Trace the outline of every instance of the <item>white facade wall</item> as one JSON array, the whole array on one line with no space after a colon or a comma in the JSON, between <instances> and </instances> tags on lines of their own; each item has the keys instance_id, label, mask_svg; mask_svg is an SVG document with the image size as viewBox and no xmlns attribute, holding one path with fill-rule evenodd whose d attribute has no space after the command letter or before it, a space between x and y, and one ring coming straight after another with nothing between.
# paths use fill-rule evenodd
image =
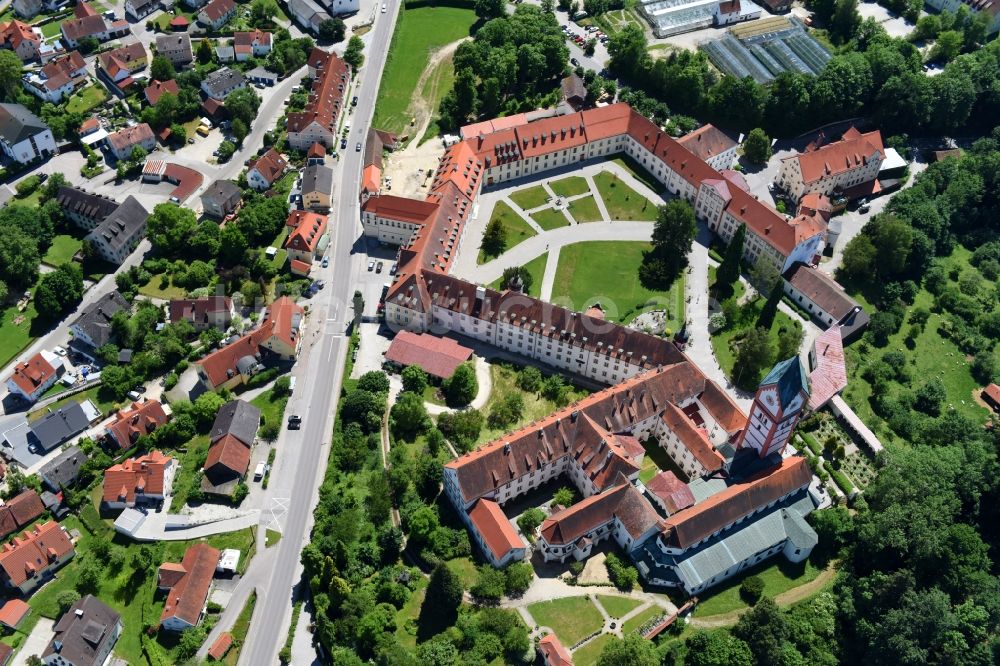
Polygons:
<instances>
[{"instance_id":1,"label":"white facade wall","mask_svg":"<svg viewBox=\"0 0 1000 666\"><path fill-rule=\"evenodd\" d=\"M784 291L790 299L797 303L801 307L809 312L817 319L828 327L834 324L836 320L816 303L806 295L794 287L789 281L784 280Z\"/></svg>"},{"instance_id":2,"label":"white facade wall","mask_svg":"<svg viewBox=\"0 0 1000 666\"><path fill-rule=\"evenodd\" d=\"M776 182L790 194L796 202L806 193L819 193L829 196L834 190L839 188L844 189L873 180L877 177L882 161L877 151L874 155L869 155L866 162L850 169L833 174L823 176L817 180L805 183L798 158L793 157L783 160Z\"/></svg>"},{"instance_id":3,"label":"white facade wall","mask_svg":"<svg viewBox=\"0 0 1000 666\"><path fill-rule=\"evenodd\" d=\"M43 159L56 153L57 147L51 130L46 129L16 144L12 144L0 138L0 145L7 156L23 164L28 163L36 159Z\"/></svg>"}]
</instances>

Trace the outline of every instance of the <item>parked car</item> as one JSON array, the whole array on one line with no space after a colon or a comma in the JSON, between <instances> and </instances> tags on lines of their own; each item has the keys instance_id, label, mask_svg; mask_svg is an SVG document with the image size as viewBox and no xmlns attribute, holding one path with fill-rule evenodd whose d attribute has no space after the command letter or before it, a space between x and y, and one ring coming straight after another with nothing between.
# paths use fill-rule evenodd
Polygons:
<instances>
[{"instance_id":1,"label":"parked car","mask_svg":"<svg viewBox=\"0 0 1000 666\"><path fill-rule=\"evenodd\" d=\"M300 416L296 415L290 415L288 419L288 428L291 430L296 430L300 429L302 420Z\"/></svg>"},{"instance_id":2,"label":"parked car","mask_svg":"<svg viewBox=\"0 0 1000 666\"><path fill-rule=\"evenodd\" d=\"M54 353L59 356L64 357L68 354L67 353L66 349L60 346L56 346L53 350L53 354Z\"/></svg>"},{"instance_id":3,"label":"parked car","mask_svg":"<svg viewBox=\"0 0 1000 666\"><path fill-rule=\"evenodd\" d=\"M381 273L384 265L382 261L377 262L375 273Z\"/></svg>"},{"instance_id":4,"label":"parked car","mask_svg":"<svg viewBox=\"0 0 1000 666\"><path fill-rule=\"evenodd\" d=\"M352 106L356 106L358 102L358 97L356 96L355 95L352 99L351 104Z\"/></svg>"},{"instance_id":5,"label":"parked car","mask_svg":"<svg viewBox=\"0 0 1000 666\"><path fill-rule=\"evenodd\" d=\"M387 12L387 7L386 3L383 3L381 6L381 13L383 13L383 14Z\"/></svg>"},{"instance_id":6,"label":"parked car","mask_svg":"<svg viewBox=\"0 0 1000 666\"><path fill-rule=\"evenodd\" d=\"M570 59L571 64L575 67L579 66L580 64L578 60L575 57Z\"/></svg>"},{"instance_id":7,"label":"parked car","mask_svg":"<svg viewBox=\"0 0 1000 666\"><path fill-rule=\"evenodd\" d=\"M375 262L374 261L370 261L368 265L368 270L369 272L373 271L375 266Z\"/></svg>"},{"instance_id":8,"label":"parked car","mask_svg":"<svg viewBox=\"0 0 1000 666\"><path fill-rule=\"evenodd\" d=\"M341 149L346 149L347 145L347 141L346 137L341 139L341 141L340 145Z\"/></svg>"},{"instance_id":9,"label":"parked car","mask_svg":"<svg viewBox=\"0 0 1000 666\"><path fill-rule=\"evenodd\" d=\"M320 265L324 268L328 267L329 265L329 260L330 262L329 256L324 256Z\"/></svg>"},{"instance_id":10,"label":"parked car","mask_svg":"<svg viewBox=\"0 0 1000 666\"><path fill-rule=\"evenodd\" d=\"M356 152L360 152L362 150L362 146L361 142L358 142L356 145Z\"/></svg>"}]
</instances>

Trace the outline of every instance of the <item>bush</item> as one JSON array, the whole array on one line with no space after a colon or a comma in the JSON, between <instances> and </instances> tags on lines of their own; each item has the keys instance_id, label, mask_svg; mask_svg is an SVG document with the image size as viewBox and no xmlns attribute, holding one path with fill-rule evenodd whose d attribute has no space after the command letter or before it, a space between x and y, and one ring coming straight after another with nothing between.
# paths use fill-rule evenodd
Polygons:
<instances>
[{"instance_id":1,"label":"bush","mask_svg":"<svg viewBox=\"0 0 1000 666\"><path fill-rule=\"evenodd\" d=\"M28 196L37 190L41 183L41 178L37 175L32 175L18 183L16 187L16 190L18 197L23 198Z\"/></svg>"},{"instance_id":2,"label":"bush","mask_svg":"<svg viewBox=\"0 0 1000 666\"><path fill-rule=\"evenodd\" d=\"M524 512L517 520L517 524L525 534L532 535L545 519L546 515L541 509L533 508Z\"/></svg>"},{"instance_id":3,"label":"bush","mask_svg":"<svg viewBox=\"0 0 1000 666\"><path fill-rule=\"evenodd\" d=\"M287 376L282 376L276 380L272 388L272 395L275 397L282 397L290 394L290 378Z\"/></svg>"},{"instance_id":4,"label":"bush","mask_svg":"<svg viewBox=\"0 0 1000 666\"><path fill-rule=\"evenodd\" d=\"M740 587L740 596L746 603L752 606L756 604L763 595L764 587L764 581L758 576L754 575L746 578L742 583Z\"/></svg>"},{"instance_id":5,"label":"bush","mask_svg":"<svg viewBox=\"0 0 1000 666\"><path fill-rule=\"evenodd\" d=\"M172 372L165 376L164 383L164 388L169 391L177 385L179 378L176 372Z\"/></svg>"},{"instance_id":6,"label":"bush","mask_svg":"<svg viewBox=\"0 0 1000 666\"><path fill-rule=\"evenodd\" d=\"M235 505L240 505L249 493L249 489L246 483L242 482L235 487L231 502Z\"/></svg>"},{"instance_id":7,"label":"bush","mask_svg":"<svg viewBox=\"0 0 1000 666\"><path fill-rule=\"evenodd\" d=\"M605 564L610 578L613 584L621 591L631 591L638 581L638 573L634 566L627 565L614 553L610 553L605 560Z\"/></svg>"}]
</instances>

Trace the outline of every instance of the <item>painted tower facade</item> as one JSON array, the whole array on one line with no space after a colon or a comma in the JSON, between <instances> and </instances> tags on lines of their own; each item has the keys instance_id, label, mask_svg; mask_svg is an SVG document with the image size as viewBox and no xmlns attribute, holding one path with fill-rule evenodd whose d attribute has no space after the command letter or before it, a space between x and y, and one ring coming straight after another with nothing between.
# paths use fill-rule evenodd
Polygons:
<instances>
[{"instance_id":1,"label":"painted tower facade","mask_svg":"<svg viewBox=\"0 0 1000 666\"><path fill-rule=\"evenodd\" d=\"M790 438L808 400L809 388L805 370L797 356L778 363L759 385L749 415L747 426L738 438L737 449L753 449L761 459L775 452L781 453Z\"/></svg>"}]
</instances>

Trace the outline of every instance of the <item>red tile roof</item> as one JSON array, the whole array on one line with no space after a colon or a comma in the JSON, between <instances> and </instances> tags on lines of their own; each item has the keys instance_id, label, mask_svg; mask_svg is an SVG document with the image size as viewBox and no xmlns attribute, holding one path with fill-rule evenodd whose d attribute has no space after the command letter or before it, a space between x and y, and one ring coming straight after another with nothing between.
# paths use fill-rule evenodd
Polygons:
<instances>
[{"instance_id":1,"label":"red tile roof","mask_svg":"<svg viewBox=\"0 0 1000 666\"><path fill-rule=\"evenodd\" d=\"M30 607L27 603L20 599L8 599L0 609L0 624L12 629L16 629L30 611Z\"/></svg>"},{"instance_id":2,"label":"red tile roof","mask_svg":"<svg viewBox=\"0 0 1000 666\"><path fill-rule=\"evenodd\" d=\"M213 23L221 19L222 17L235 10L236 6L234 0L212 0L207 5L202 8L201 12Z\"/></svg>"},{"instance_id":3,"label":"red tile roof","mask_svg":"<svg viewBox=\"0 0 1000 666\"><path fill-rule=\"evenodd\" d=\"M0 507L0 539L28 525L44 513L44 507L38 494L33 489L27 489Z\"/></svg>"},{"instance_id":4,"label":"red tile roof","mask_svg":"<svg viewBox=\"0 0 1000 666\"><path fill-rule=\"evenodd\" d=\"M992 403L995 410L1000 410L1000 386L994 383L992 383L983 389L982 393L985 400Z\"/></svg>"},{"instance_id":5,"label":"red tile roof","mask_svg":"<svg viewBox=\"0 0 1000 666\"><path fill-rule=\"evenodd\" d=\"M187 572L185 568L181 563L166 562L161 564L158 570L157 587L164 589L169 589L178 583L184 576Z\"/></svg>"},{"instance_id":6,"label":"red tile roof","mask_svg":"<svg viewBox=\"0 0 1000 666\"><path fill-rule=\"evenodd\" d=\"M0 24L0 44L9 45L12 49L16 50L20 45L24 41L40 43L41 39L35 34L30 26L15 19L7 23Z\"/></svg>"},{"instance_id":7,"label":"red tile roof","mask_svg":"<svg viewBox=\"0 0 1000 666\"><path fill-rule=\"evenodd\" d=\"M107 139L114 149L119 152L138 145L144 142L155 138L151 128L147 123L141 123L134 126L125 128L109 135Z\"/></svg>"},{"instance_id":8,"label":"red tile roof","mask_svg":"<svg viewBox=\"0 0 1000 666\"><path fill-rule=\"evenodd\" d=\"M263 155L256 160L250 163L249 169L256 169L269 185L281 177L288 168L288 163L286 159L272 147Z\"/></svg>"},{"instance_id":9,"label":"red tile roof","mask_svg":"<svg viewBox=\"0 0 1000 666\"><path fill-rule=\"evenodd\" d=\"M819 269L797 262L785 272L784 277L789 284L812 301L836 321L840 320L852 311L859 304L848 295L838 283Z\"/></svg>"},{"instance_id":10,"label":"red tile roof","mask_svg":"<svg viewBox=\"0 0 1000 666\"><path fill-rule=\"evenodd\" d=\"M509 551L526 547L506 517L499 505L495 501L483 498L478 501L469 512L469 517L482 537L495 559L501 560Z\"/></svg>"},{"instance_id":11,"label":"red tile roof","mask_svg":"<svg viewBox=\"0 0 1000 666\"><path fill-rule=\"evenodd\" d=\"M204 324L209 322L209 316L221 313L230 313L233 309L232 301L229 297L219 296L209 296L195 299L175 299L170 301L169 306L170 322L176 322L186 320L196 324Z\"/></svg>"},{"instance_id":12,"label":"red tile roof","mask_svg":"<svg viewBox=\"0 0 1000 666\"><path fill-rule=\"evenodd\" d=\"M158 102L164 93L170 93L176 96L179 94L178 84L173 79L163 82L154 79L149 86L144 89L145 96L150 105L155 106Z\"/></svg>"},{"instance_id":13,"label":"red tile roof","mask_svg":"<svg viewBox=\"0 0 1000 666\"><path fill-rule=\"evenodd\" d=\"M161 619L161 623L173 616L193 626L198 624L201 612L204 607L220 556L220 551L203 542L189 547L184 556L182 562L185 572L179 581L175 583L167 594Z\"/></svg>"},{"instance_id":14,"label":"red tile roof","mask_svg":"<svg viewBox=\"0 0 1000 666\"><path fill-rule=\"evenodd\" d=\"M77 18L83 18L89 16L97 16L98 14L95 9L85 2L78 2L74 10L74 16Z\"/></svg>"},{"instance_id":15,"label":"red tile roof","mask_svg":"<svg viewBox=\"0 0 1000 666\"><path fill-rule=\"evenodd\" d=\"M170 26L174 28L179 28L186 27L190 25L190 21L186 17L182 15L178 15L170 21Z\"/></svg>"},{"instance_id":16,"label":"red tile roof","mask_svg":"<svg viewBox=\"0 0 1000 666\"><path fill-rule=\"evenodd\" d=\"M234 47L248 47L253 48L254 44L270 46L272 41L272 33L257 29L250 31L241 31L233 33L233 41Z\"/></svg>"},{"instance_id":17,"label":"red tile roof","mask_svg":"<svg viewBox=\"0 0 1000 666\"><path fill-rule=\"evenodd\" d=\"M207 472L218 465L225 470L218 471L230 470L235 476L241 476L245 474L249 466L251 455L250 447L231 434L227 434L213 443L210 448L203 469Z\"/></svg>"},{"instance_id":18,"label":"red tile roof","mask_svg":"<svg viewBox=\"0 0 1000 666\"><path fill-rule=\"evenodd\" d=\"M650 504L623 476L619 476L615 486L611 489L591 496L549 517L541 526L541 534L548 545L566 545L573 544L594 530L615 518L619 520L631 537L638 538L660 523L660 518Z\"/></svg>"},{"instance_id":19,"label":"red tile roof","mask_svg":"<svg viewBox=\"0 0 1000 666\"><path fill-rule=\"evenodd\" d=\"M725 132L711 124L706 124L700 128L678 139L678 143L687 148L698 158L706 161L738 146L738 142Z\"/></svg>"},{"instance_id":20,"label":"red tile roof","mask_svg":"<svg viewBox=\"0 0 1000 666\"><path fill-rule=\"evenodd\" d=\"M147 495L164 495L165 468L173 461L172 457L159 451L153 451L145 455L126 460L105 470L103 488L103 502L134 502L138 490Z\"/></svg>"},{"instance_id":21,"label":"red tile roof","mask_svg":"<svg viewBox=\"0 0 1000 666\"><path fill-rule=\"evenodd\" d=\"M712 445L706 432L691 421L683 411L673 403L669 403L665 408L663 418L665 424L678 438L682 444L703 467L709 472L714 472L721 469L725 463L725 459Z\"/></svg>"},{"instance_id":22,"label":"red tile roof","mask_svg":"<svg viewBox=\"0 0 1000 666\"><path fill-rule=\"evenodd\" d=\"M572 666L573 662L569 651L564 647L555 634L548 634L539 641L538 645L545 661L548 666Z\"/></svg>"},{"instance_id":23,"label":"red tile roof","mask_svg":"<svg viewBox=\"0 0 1000 666\"><path fill-rule=\"evenodd\" d=\"M320 240L327 230L328 216L301 210L292 210L285 223L291 230L284 244L284 248L301 252L314 252Z\"/></svg>"},{"instance_id":24,"label":"red tile roof","mask_svg":"<svg viewBox=\"0 0 1000 666\"><path fill-rule=\"evenodd\" d=\"M227 632L223 632L208 650L208 655L213 659L217 661L221 661L229 650L234 642L231 634Z\"/></svg>"},{"instance_id":25,"label":"red tile roof","mask_svg":"<svg viewBox=\"0 0 1000 666\"><path fill-rule=\"evenodd\" d=\"M813 477L805 457L790 457L782 460L778 465L733 485L701 502L670 517L665 521L663 539L669 546L685 549L742 518L800 488L807 486Z\"/></svg>"},{"instance_id":26,"label":"red tile roof","mask_svg":"<svg viewBox=\"0 0 1000 666\"><path fill-rule=\"evenodd\" d=\"M416 224L425 224L437 211L437 205L433 202L407 198L391 195L381 195L383 196L369 198L362 206L362 211L375 214L376 216Z\"/></svg>"},{"instance_id":27,"label":"red tile roof","mask_svg":"<svg viewBox=\"0 0 1000 666\"><path fill-rule=\"evenodd\" d=\"M26 361L17 365L10 379L26 394L31 394L47 381L56 375L57 371L45 358L42 354L38 353Z\"/></svg>"},{"instance_id":28,"label":"red tile roof","mask_svg":"<svg viewBox=\"0 0 1000 666\"><path fill-rule=\"evenodd\" d=\"M13 586L20 586L30 578L40 575L55 562L74 551L73 545L65 531L55 521L50 521L25 532L0 548L0 569Z\"/></svg>"},{"instance_id":29,"label":"red tile roof","mask_svg":"<svg viewBox=\"0 0 1000 666\"><path fill-rule=\"evenodd\" d=\"M91 117L84 121L81 125L79 129L79 133L81 136L97 130L101 127L100 122L96 117Z\"/></svg>"},{"instance_id":30,"label":"red tile roof","mask_svg":"<svg viewBox=\"0 0 1000 666\"><path fill-rule=\"evenodd\" d=\"M451 377L459 365L470 358L473 350L459 344L451 338L439 337L425 333L417 334L407 331L400 331L393 340L385 355L386 360L404 366L417 365L430 375L444 379Z\"/></svg>"},{"instance_id":31,"label":"red tile roof","mask_svg":"<svg viewBox=\"0 0 1000 666\"><path fill-rule=\"evenodd\" d=\"M300 132L314 122L335 133L335 121L343 105L343 99L349 78L349 67L338 55L315 48L310 55L308 61L311 68L317 70L306 106L302 112L288 113L287 124L288 132Z\"/></svg>"},{"instance_id":32,"label":"red tile roof","mask_svg":"<svg viewBox=\"0 0 1000 666\"><path fill-rule=\"evenodd\" d=\"M648 481L645 485L649 491L663 502L670 514L692 506L695 501L694 497L688 485L681 481L672 471L661 471Z\"/></svg>"},{"instance_id":33,"label":"red tile roof","mask_svg":"<svg viewBox=\"0 0 1000 666\"><path fill-rule=\"evenodd\" d=\"M885 155L880 132L876 130L863 134L852 126L840 140L788 158L788 160L798 160L804 184L814 183L825 177L851 170L867 164L868 160L877 155L877 159L884 159Z\"/></svg>"},{"instance_id":34,"label":"red tile roof","mask_svg":"<svg viewBox=\"0 0 1000 666\"><path fill-rule=\"evenodd\" d=\"M122 71L131 72L141 68L147 57L147 53L142 43L136 42L98 55L98 60L102 68L113 77Z\"/></svg>"},{"instance_id":35,"label":"red tile roof","mask_svg":"<svg viewBox=\"0 0 1000 666\"><path fill-rule=\"evenodd\" d=\"M168 418L160 402L156 400L148 400L144 402L134 402L129 409L119 411L116 420L108 424L107 429L111 434L121 450L127 449L134 445L140 437L150 434L158 427L165 424Z\"/></svg>"}]
</instances>

